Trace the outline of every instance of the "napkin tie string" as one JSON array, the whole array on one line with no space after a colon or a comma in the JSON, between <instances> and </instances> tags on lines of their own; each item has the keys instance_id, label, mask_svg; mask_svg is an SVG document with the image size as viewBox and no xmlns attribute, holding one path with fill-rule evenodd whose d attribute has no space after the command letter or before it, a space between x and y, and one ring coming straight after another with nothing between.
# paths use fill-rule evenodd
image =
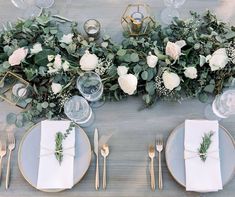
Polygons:
<instances>
[{"instance_id":1,"label":"napkin tie string","mask_svg":"<svg viewBox=\"0 0 235 197\"><path fill-rule=\"evenodd\" d=\"M206 153L199 153L198 151L188 150L190 149L185 149L184 152L184 159L187 160L185 159L190 159L202 156L206 156L214 159L219 160L219 150L213 150Z\"/></svg>"},{"instance_id":2,"label":"napkin tie string","mask_svg":"<svg viewBox=\"0 0 235 197\"><path fill-rule=\"evenodd\" d=\"M44 154L40 154L40 157L44 156L48 156L53 155L56 153L63 153L63 155L65 155L69 156L74 157L74 155L69 153L64 152L64 151L74 149L74 146L72 147L63 148L63 150L58 150L56 151L52 149L46 148L48 147L42 147L41 145L41 148L47 151L48 151L48 152Z\"/></svg>"}]
</instances>

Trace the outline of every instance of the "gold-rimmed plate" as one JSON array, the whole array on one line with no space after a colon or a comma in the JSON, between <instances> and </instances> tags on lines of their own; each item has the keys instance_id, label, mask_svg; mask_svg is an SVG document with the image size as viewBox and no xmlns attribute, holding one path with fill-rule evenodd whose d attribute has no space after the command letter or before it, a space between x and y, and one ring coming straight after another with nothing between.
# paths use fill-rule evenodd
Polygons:
<instances>
[{"instance_id":1,"label":"gold-rimmed plate","mask_svg":"<svg viewBox=\"0 0 235 197\"><path fill-rule=\"evenodd\" d=\"M28 130L23 137L20 144L18 154L18 162L19 168L23 176L29 184L37 189L37 183L39 164L40 147L41 123L38 123ZM75 134L75 143L76 150L75 148L74 169L74 185L78 183L83 177L87 171L90 165L91 157L91 147L90 142L86 134L83 129L76 125ZM65 189L50 189L41 191L48 192L59 192Z\"/></svg>"},{"instance_id":2,"label":"gold-rimmed plate","mask_svg":"<svg viewBox=\"0 0 235 197\"><path fill-rule=\"evenodd\" d=\"M173 177L178 183L184 187L185 187L186 183L184 153L184 136L185 124L183 123L177 127L173 130L168 138L166 145L165 152L165 154L167 166L170 172ZM220 124L219 131L219 142L220 156L221 170L222 182L223 186L229 182L233 177L235 172L235 143L233 138L229 132L223 127Z\"/></svg>"}]
</instances>

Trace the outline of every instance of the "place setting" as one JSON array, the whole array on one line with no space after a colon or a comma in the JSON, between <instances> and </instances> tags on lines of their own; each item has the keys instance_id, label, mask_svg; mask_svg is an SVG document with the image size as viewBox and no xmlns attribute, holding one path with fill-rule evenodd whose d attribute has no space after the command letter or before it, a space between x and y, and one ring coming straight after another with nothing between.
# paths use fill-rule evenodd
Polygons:
<instances>
[{"instance_id":1,"label":"place setting","mask_svg":"<svg viewBox=\"0 0 235 197\"><path fill-rule=\"evenodd\" d=\"M0 33L0 98L1 114L0 153L0 196L18 194L22 196L22 190L27 195L45 195L49 193L66 192L66 196L74 195L101 196L152 196L156 195L171 196L174 192L176 196L201 195L224 195L234 192L235 152L234 128L235 102L235 29L229 22L221 22L214 12L215 4L222 5L221 1L206 3L213 5L213 9L198 13L192 10L185 20L181 18L183 6L189 5L193 8L195 3L184 0L164 0L159 4L155 2L150 5L141 2L120 6L113 2L106 2L104 6L97 2L93 5L89 2L42 0L12 0L8 3L1 2L2 12L6 15L5 7L19 18L16 22L2 22ZM52 13L60 13L59 6L75 19L73 20ZM118 42L105 32L115 32L122 41ZM112 20L118 15L119 26ZM229 192L227 186L231 181L232 185ZM23 186L24 180L31 190ZM15 167L21 173L15 174ZM15 14L14 9L21 12ZM147 171L143 171L147 164Z\"/></svg>"}]
</instances>

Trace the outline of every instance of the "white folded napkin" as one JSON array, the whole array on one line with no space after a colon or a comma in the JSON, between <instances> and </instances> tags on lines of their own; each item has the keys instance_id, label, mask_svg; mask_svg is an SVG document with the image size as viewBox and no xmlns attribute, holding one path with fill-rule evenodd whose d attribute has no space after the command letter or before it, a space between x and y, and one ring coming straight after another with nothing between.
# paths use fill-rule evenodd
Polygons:
<instances>
[{"instance_id":1,"label":"white folded napkin","mask_svg":"<svg viewBox=\"0 0 235 197\"><path fill-rule=\"evenodd\" d=\"M219 137L218 132L219 128L218 121L200 120L185 120L185 136L184 140L185 156L186 184L186 190L189 191L208 192L213 191L217 191L222 189L221 171L220 167L219 148ZM210 131L215 132L211 138L212 142L208 150L208 154L205 162L202 161L198 154L198 150L202 141L202 137L203 137L205 133L209 133Z\"/></svg>"},{"instance_id":2,"label":"white folded napkin","mask_svg":"<svg viewBox=\"0 0 235 197\"><path fill-rule=\"evenodd\" d=\"M63 140L63 160L60 165L54 154L55 148L55 137L57 132L61 132L64 133L69 127L71 121L51 121L47 120L41 122L41 132L40 153L40 157L38 174L37 187L39 189L57 189L72 188L73 184L74 157L75 153L75 129L73 129L65 140Z\"/></svg>"}]
</instances>

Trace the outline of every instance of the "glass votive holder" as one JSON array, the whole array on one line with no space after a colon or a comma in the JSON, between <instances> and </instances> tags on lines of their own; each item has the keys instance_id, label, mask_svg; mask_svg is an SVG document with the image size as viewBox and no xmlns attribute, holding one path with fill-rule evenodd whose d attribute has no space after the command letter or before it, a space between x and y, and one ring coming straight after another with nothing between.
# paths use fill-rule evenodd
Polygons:
<instances>
[{"instance_id":1,"label":"glass votive holder","mask_svg":"<svg viewBox=\"0 0 235 197\"><path fill-rule=\"evenodd\" d=\"M133 12L131 16L132 22L131 27L133 32L138 33L141 31L142 27L143 20L144 16L141 12L136 12L138 11L134 12Z\"/></svg>"},{"instance_id":2,"label":"glass votive holder","mask_svg":"<svg viewBox=\"0 0 235 197\"><path fill-rule=\"evenodd\" d=\"M99 37L101 25L100 25L99 21L98 21L94 19L91 19L87 20L84 24L84 29L86 33L88 36L93 38L96 39Z\"/></svg>"},{"instance_id":3,"label":"glass votive holder","mask_svg":"<svg viewBox=\"0 0 235 197\"><path fill-rule=\"evenodd\" d=\"M75 95L67 100L64 105L64 112L69 119L75 122L82 127L86 127L90 126L93 123L94 119L94 115L92 110L88 103L83 97Z\"/></svg>"}]
</instances>

